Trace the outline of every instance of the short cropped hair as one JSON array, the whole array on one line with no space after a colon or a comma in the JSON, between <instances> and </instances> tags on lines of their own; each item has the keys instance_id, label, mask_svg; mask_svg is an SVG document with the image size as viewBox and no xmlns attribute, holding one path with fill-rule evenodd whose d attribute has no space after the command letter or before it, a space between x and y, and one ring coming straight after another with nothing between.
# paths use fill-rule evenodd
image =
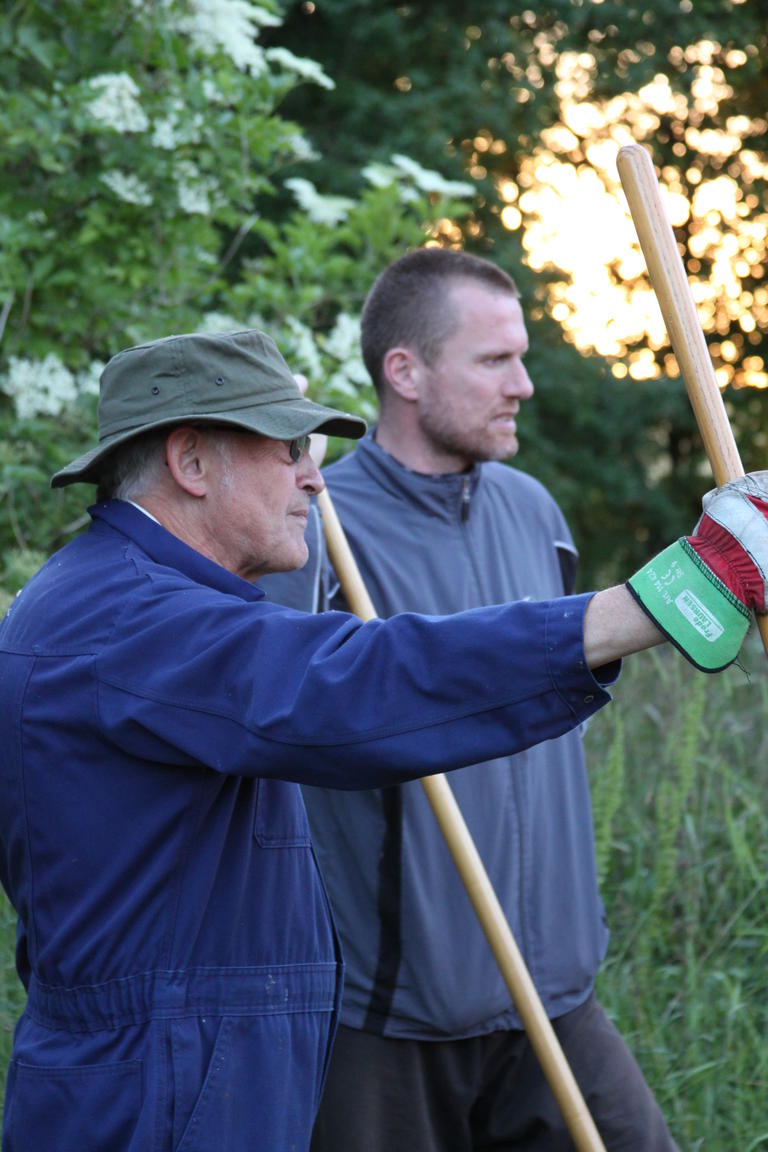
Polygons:
<instances>
[{"instance_id":1,"label":"short cropped hair","mask_svg":"<svg viewBox=\"0 0 768 1152\"><path fill-rule=\"evenodd\" d=\"M384 358L389 349L398 346L411 347L428 364L433 364L438 357L442 345L455 326L456 318L448 303L448 292L457 281L473 280L484 284L493 290L520 297L514 281L506 272L488 260L460 250L430 247L409 252L386 268L375 281L366 298L361 318L361 348L366 367L380 397L385 385L382 371Z\"/></svg>"}]
</instances>

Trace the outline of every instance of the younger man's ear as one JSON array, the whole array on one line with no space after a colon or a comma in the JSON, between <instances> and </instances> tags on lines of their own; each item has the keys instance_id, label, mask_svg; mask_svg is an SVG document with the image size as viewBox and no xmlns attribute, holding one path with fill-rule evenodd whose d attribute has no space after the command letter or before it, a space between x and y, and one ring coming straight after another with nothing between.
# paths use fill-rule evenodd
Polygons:
<instances>
[{"instance_id":1,"label":"younger man's ear","mask_svg":"<svg viewBox=\"0 0 768 1152\"><path fill-rule=\"evenodd\" d=\"M408 401L414 401L418 399L420 378L422 369L421 359L411 349L404 347L395 347L388 350L384 357L382 365L383 375L390 389L402 399Z\"/></svg>"}]
</instances>

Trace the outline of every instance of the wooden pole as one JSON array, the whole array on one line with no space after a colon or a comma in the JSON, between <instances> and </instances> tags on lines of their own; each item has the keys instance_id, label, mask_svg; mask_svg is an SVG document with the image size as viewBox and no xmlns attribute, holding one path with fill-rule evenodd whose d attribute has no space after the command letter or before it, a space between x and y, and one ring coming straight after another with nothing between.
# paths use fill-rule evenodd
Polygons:
<instances>
[{"instance_id":1,"label":"wooden pole","mask_svg":"<svg viewBox=\"0 0 768 1152\"><path fill-rule=\"evenodd\" d=\"M714 372L678 247L662 201L661 193L649 154L637 143L620 148L617 163L618 171L646 262L651 283L657 297L675 356L682 375L717 486L744 475L744 470ZM758 615L757 621L765 650L768 655L768 615Z\"/></svg>"},{"instance_id":2,"label":"wooden pole","mask_svg":"<svg viewBox=\"0 0 768 1152\"><path fill-rule=\"evenodd\" d=\"M446 777L440 773L420 780L422 785L527 1033L563 1116L578 1152L605 1152L604 1146L532 981ZM350 610L364 620L374 619L376 614L327 489L318 498L329 554Z\"/></svg>"}]
</instances>

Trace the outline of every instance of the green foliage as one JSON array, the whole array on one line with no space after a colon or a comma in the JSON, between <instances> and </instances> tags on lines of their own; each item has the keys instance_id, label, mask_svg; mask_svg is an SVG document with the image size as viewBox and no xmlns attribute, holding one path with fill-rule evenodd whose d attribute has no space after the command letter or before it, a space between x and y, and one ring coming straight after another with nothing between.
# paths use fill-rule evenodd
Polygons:
<instances>
[{"instance_id":1,"label":"green foliage","mask_svg":"<svg viewBox=\"0 0 768 1152\"><path fill-rule=\"evenodd\" d=\"M258 24L279 25L276 6L234 5L225 23L200 23L207 6L180 0L81 3L34 0L8 8L0 18L0 39L5 65L0 84L0 113L7 128L0 164L0 246L0 592L5 604L31 566L19 558L49 554L82 526L83 489L49 492L49 476L96 441L96 381L103 363L120 348L172 332L259 325L268 328L296 369L307 372L315 396L373 416L374 407L357 346L356 319L365 293L380 268L408 247L422 245L439 219L467 211L457 191L416 167L372 174L365 192L342 201L285 179L298 158L312 153L299 127L279 113L279 106L293 86L306 77L314 90L332 83L313 62L257 42Z\"/></svg>"},{"instance_id":2,"label":"green foliage","mask_svg":"<svg viewBox=\"0 0 768 1152\"><path fill-rule=\"evenodd\" d=\"M595 852L598 882L602 886L607 870L612 849L613 823L623 799L625 771L625 728L621 711L617 709L612 712L610 720L613 728L612 735L604 753L599 773L595 774L592 782L591 793L595 842Z\"/></svg>"},{"instance_id":3,"label":"green foliage","mask_svg":"<svg viewBox=\"0 0 768 1152\"><path fill-rule=\"evenodd\" d=\"M215 43L203 48L186 26L182 4L95 2L58 1L17 5L1 19L0 38L4 59L0 111L6 126L0 180L0 235L4 256L0 285L0 298L8 308L4 354L41 356L52 350L72 368L85 367L92 358L104 359L130 342L192 327L209 305L227 268L222 258L222 236L245 227L259 197L274 192L273 174L295 158L299 128L273 113L294 79L255 56L251 69L238 68Z\"/></svg>"},{"instance_id":4,"label":"green foliage","mask_svg":"<svg viewBox=\"0 0 768 1152\"><path fill-rule=\"evenodd\" d=\"M671 768L656 792L655 819L657 831L654 867L654 883L651 925L658 925L661 919L659 913L673 895L676 884L677 842L683 823L687 800L695 781L697 764L696 759L701 736L706 683L701 675L693 680L690 694L683 704L678 725L667 737L668 752L665 758Z\"/></svg>"}]
</instances>

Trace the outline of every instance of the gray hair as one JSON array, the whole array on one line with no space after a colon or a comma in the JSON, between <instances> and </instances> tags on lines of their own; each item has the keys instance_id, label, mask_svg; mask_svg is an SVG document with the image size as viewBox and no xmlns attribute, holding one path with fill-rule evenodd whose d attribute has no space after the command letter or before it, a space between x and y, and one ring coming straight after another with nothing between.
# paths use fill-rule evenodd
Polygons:
<instances>
[{"instance_id":1,"label":"gray hair","mask_svg":"<svg viewBox=\"0 0 768 1152\"><path fill-rule=\"evenodd\" d=\"M99 502L111 499L131 500L144 493L158 482L166 463L165 446L170 429L165 428L134 437L116 448L106 459L100 471L97 496Z\"/></svg>"},{"instance_id":2,"label":"gray hair","mask_svg":"<svg viewBox=\"0 0 768 1152\"><path fill-rule=\"evenodd\" d=\"M137 436L119 446L106 458L100 473L97 496L99 502L111 499L135 500L157 486L163 477L166 464L166 443L168 435L177 424ZM205 431L208 439L224 458L225 474L228 479L230 437L238 432L237 428L228 429L217 425L207 428L200 424L200 429Z\"/></svg>"}]
</instances>

